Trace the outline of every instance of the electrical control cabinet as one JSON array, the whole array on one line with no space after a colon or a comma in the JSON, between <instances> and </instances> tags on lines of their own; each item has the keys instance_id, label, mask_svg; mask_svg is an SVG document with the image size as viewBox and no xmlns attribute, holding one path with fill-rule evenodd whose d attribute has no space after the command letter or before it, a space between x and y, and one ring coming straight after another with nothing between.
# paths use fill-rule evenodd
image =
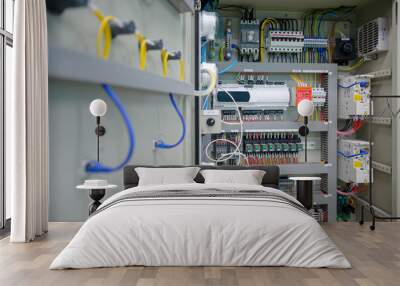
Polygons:
<instances>
[{"instance_id":1,"label":"electrical control cabinet","mask_svg":"<svg viewBox=\"0 0 400 286\"><path fill-rule=\"evenodd\" d=\"M341 119L349 119L356 116L366 116L370 114L370 106L371 84L371 77L367 76L350 76L339 79L338 92L338 117Z\"/></svg>"},{"instance_id":2,"label":"electrical control cabinet","mask_svg":"<svg viewBox=\"0 0 400 286\"><path fill-rule=\"evenodd\" d=\"M352 6L335 6L335 0L329 10L320 3L310 10L303 9L307 4L301 5L297 2L290 10L268 10L268 4L251 3L251 8L246 7L245 1L236 7L228 0L220 0L218 10L219 23L223 25L215 39L215 46L220 56L212 57L219 70L219 87L206 104L207 108L220 110L221 120L221 133L200 133L198 153L200 163L214 163L220 165L279 165L282 175L312 175L321 177L320 192L314 192L315 202L331 222L336 219L337 189L339 181L349 183L370 182L368 166L369 156L363 153L354 157L338 156L337 145L343 136L353 135L350 131L357 131L364 121L373 111L370 106L371 80L368 76L352 76L359 66L374 68L376 64L368 62L384 55L390 28L385 19L370 20L381 16L371 10L370 15L358 14L361 10ZM315 111L308 119L310 132L307 149L304 138L298 133L304 119L297 113L297 104L305 99L311 100ZM205 146L216 139L222 139L207 151L209 156L205 156ZM223 57L226 46L232 48L232 57L228 60ZM232 153L236 155L225 161L212 161ZM247 54L255 52L247 48L259 49L259 58ZM232 31L230 40L224 33L228 28ZM343 78L338 79L338 71L345 71ZM232 102L226 91L234 97L237 105ZM342 128L337 129L338 119L343 119L339 123ZM304 159L308 149L308 161ZM348 190L345 185L340 189ZM198 106L204 106L204 100ZM343 150L344 154L353 154Z\"/></svg>"},{"instance_id":3,"label":"electrical control cabinet","mask_svg":"<svg viewBox=\"0 0 400 286\"><path fill-rule=\"evenodd\" d=\"M357 183L357 184L370 182L369 173L369 142L360 140L346 139L340 139L338 145L338 178L342 181L346 183Z\"/></svg>"}]
</instances>

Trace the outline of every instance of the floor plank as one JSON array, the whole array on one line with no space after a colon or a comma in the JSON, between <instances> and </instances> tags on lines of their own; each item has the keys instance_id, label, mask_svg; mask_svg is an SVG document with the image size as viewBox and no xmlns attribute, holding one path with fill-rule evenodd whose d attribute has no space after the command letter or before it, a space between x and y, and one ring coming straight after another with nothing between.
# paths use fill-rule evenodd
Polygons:
<instances>
[{"instance_id":1,"label":"floor plank","mask_svg":"<svg viewBox=\"0 0 400 286\"><path fill-rule=\"evenodd\" d=\"M71 270L53 271L48 270L49 265L58 253L63 249L80 227L82 223L51 223L48 234L29 244L10 244L7 238L0 240L0 285L4 286L31 285L64 285L68 286L79 285L89 286L94 285L175 286L187 285L200 286L215 286L219 285L236 286L297 285L311 286L316 285L383 286L399 285L398 278L400 271L400 223L396 222L378 223L376 231L371 232L367 225L361 226L355 223L342 223L328 224L323 226L330 237L345 254L352 264L353 268L348 270L336 269L312 269L277 267L126 267L102 269Z\"/></svg>"}]
</instances>

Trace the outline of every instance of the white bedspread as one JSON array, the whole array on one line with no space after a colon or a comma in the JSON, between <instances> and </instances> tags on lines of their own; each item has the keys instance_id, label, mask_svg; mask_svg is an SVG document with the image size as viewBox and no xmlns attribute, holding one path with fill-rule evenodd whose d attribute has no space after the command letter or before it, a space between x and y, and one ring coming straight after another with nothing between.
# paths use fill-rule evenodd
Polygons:
<instances>
[{"instance_id":1,"label":"white bedspread","mask_svg":"<svg viewBox=\"0 0 400 286\"><path fill-rule=\"evenodd\" d=\"M260 199L226 198L171 198L125 201L111 206L88 219L68 245L51 264L50 269L106 267L136 265L157 266L275 266L350 268L350 264L315 220L292 206ZM131 192L162 190L203 190L207 188L214 188L230 190L263 190L295 200L279 190L258 186L222 184L187 184L147 187L138 187L126 190L115 195L104 202L102 208L114 200Z\"/></svg>"}]
</instances>

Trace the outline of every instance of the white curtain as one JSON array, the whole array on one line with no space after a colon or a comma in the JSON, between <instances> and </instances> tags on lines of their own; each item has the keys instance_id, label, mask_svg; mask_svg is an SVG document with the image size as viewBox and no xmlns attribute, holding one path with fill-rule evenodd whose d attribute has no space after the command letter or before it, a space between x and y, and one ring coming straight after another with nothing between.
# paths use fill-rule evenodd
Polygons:
<instances>
[{"instance_id":1,"label":"white curtain","mask_svg":"<svg viewBox=\"0 0 400 286\"><path fill-rule=\"evenodd\" d=\"M11 233L10 242L27 242L32 240L46 232L48 228L48 61L47 28L45 0L17 0L15 3L14 46L13 50L14 54L13 91L10 96L6 98L6 187L11 189Z\"/></svg>"}]
</instances>

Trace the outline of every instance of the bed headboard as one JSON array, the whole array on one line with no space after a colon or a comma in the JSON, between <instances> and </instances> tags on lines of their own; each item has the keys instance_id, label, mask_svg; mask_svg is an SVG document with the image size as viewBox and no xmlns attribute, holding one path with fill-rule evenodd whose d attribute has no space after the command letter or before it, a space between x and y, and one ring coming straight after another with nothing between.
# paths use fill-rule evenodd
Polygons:
<instances>
[{"instance_id":1,"label":"bed headboard","mask_svg":"<svg viewBox=\"0 0 400 286\"><path fill-rule=\"evenodd\" d=\"M211 166L198 166L202 169L210 169L233 170L252 169L263 170L267 173L263 176L262 185L267 187L278 188L279 184L280 171L278 166L254 166L250 167L232 166L217 166L219 167ZM139 178L134 168L141 167L156 168L179 167L187 167L185 166L168 165L162 166L156 166L134 165L129 165L124 168L123 180L124 184L124 189L135 187L138 186ZM193 179L198 183L204 183L204 179L200 173Z\"/></svg>"}]
</instances>

